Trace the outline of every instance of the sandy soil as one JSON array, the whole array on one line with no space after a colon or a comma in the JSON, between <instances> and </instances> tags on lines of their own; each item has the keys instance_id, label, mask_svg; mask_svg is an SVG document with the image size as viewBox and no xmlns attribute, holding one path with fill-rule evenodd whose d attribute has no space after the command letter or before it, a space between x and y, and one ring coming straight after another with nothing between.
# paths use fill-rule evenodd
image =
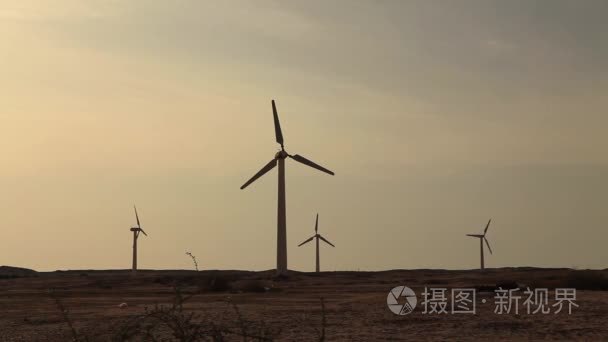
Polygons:
<instances>
[{"instance_id":1,"label":"sandy soil","mask_svg":"<svg viewBox=\"0 0 608 342\"><path fill-rule=\"evenodd\" d=\"M271 329L277 340L317 341L322 325L320 298L325 298L326 339L363 341L384 340L482 340L556 339L561 340L608 340L608 291L577 290L576 307L570 315L565 311L555 314L527 314L522 304L525 296L520 301L519 314L495 315L494 292L477 292L477 314L423 314L420 302L424 287L466 288L484 286L492 287L499 283L516 282L527 286L553 289L572 285L566 280L576 278L578 270L518 268L514 269L492 269L481 275L479 271L399 270L379 272L326 272L318 274L293 272L287 279L275 279L270 272L218 271L144 271L134 278L124 271L79 271L38 273L34 276L14 279L0 279L0 341L71 341L72 333L53 296L65 307L77 333L94 341L120 340L116 332L128 323L160 304L170 307L175 297L175 283L186 294L202 291L184 302L184 312L197 312L196 320L238 328L234 303L244 320L259 328L263 324ZM413 288L418 298L418 306L408 315L395 315L388 308L386 302L389 291L400 284ZM549 296L550 304L555 303L552 290ZM215 278L215 291L208 284ZM228 340L243 340L235 336L228 336ZM127 303L128 307L120 308L119 303Z\"/></svg>"}]
</instances>

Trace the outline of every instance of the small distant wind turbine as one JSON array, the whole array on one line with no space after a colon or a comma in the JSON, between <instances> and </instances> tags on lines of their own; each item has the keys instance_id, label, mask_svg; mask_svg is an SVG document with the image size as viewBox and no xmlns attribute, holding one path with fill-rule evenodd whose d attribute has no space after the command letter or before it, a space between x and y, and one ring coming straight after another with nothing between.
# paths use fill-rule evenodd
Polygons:
<instances>
[{"instance_id":1,"label":"small distant wind turbine","mask_svg":"<svg viewBox=\"0 0 608 342\"><path fill-rule=\"evenodd\" d=\"M243 185L239 189L244 189L256 180L272 169L278 164L278 199L277 222L277 275L285 275L287 272L287 250L286 227L286 203L285 180L285 159L289 157L296 161L334 176L333 172L299 155L290 155L285 151L283 137L278 115L276 108L275 101L272 99L272 104L276 142L281 145L281 150L275 154L274 158L269 162L257 173Z\"/></svg>"},{"instance_id":2,"label":"small distant wind turbine","mask_svg":"<svg viewBox=\"0 0 608 342\"><path fill-rule=\"evenodd\" d=\"M316 273L320 272L320 267L319 246L319 239L323 240L325 242L333 247L336 247L332 243L319 234L318 233L318 220L319 216L318 213L316 217L315 230L315 235L314 235L297 246L299 247L309 242L314 239L316 239Z\"/></svg>"},{"instance_id":3,"label":"small distant wind turbine","mask_svg":"<svg viewBox=\"0 0 608 342\"><path fill-rule=\"evenodd\" d=\"M139 219L137 210L135 206L134 205L135 214L136 218L137 226L133 227L130 229L133 233L133 252L132 269L132 273L136 275L137 269L137 243L138 237L140 232L147 236L146 232L141 228L140 221Z\"/></svg>"},{"instance_id":4,"label":"small distant wind turbine","mask_svg":"<svg viewBox=\"0 0 608 342\"><path fill-rule=\"evenodd\" d=\"M492 251L489 242L485 236L486 236L491 220L490 218L484 230L483 234L467 234L465 235L469 236L481 239L480 240L480 246L481 266L480 268L483 272L484 268L484 250L483 241L485 240L487 246L490 253L492 255Z\"/></svg>"}]
</instances>

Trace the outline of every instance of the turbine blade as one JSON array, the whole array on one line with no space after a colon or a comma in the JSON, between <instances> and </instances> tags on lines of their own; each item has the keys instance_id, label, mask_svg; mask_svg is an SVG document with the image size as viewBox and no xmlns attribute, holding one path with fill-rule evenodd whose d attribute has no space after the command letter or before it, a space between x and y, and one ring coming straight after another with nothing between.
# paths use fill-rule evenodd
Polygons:
<instances>
[{"instance_id":1,"label":"turbine blade","mask_svg":"<svg viewBox=\"0 0 608 342\"><path fill-rule=\"evenodd\" d=\"M274 121L275 132L276 142L280 144L282 148L284 143L283 138L282 132L279 120L278 114L274 100L272 100L272 105Z\"/></svg>"},{"instance_id":2,"label":"turbine blade","mask_svg":"<svg viewBox=\"0 0 608 342\"><path fill-rule=\"evenodd\" d=\"M492 250L490 246L489 241L488 242L487 238L484 237L483 239L484 239L489 250L490 254L492 254Z\"/></svg>"},{"instance_id":3,"label":"turbine blade","mask_svg":"<svg viewBox=\"0 0 608 342\"><path fill-rule=\"evenodd\" d=\"M241 190L245 188L256 180L275 167L277 163L276 159L273 159L267 164L257 173L243 185L240 188Z\"/></svg>"},{"instance_id":4,"label":"turbine blade","mask_svg":"<svg viewBox=\"0 0 608 342\"><path fill-rule=\"evenodd\" d=\"M492 219L490 219L487 224L484 231L484 237L489 227L491 220Z\"/></svg>"},{"instance_id":5,"label":"turbine blade","mask_svg":"<svg viewBox=\"0 0 608 342\"><path fill-rule=\"evenodd\" d=\"M297 154L293 156L290 155L291 158L301 163L329 174L334 176L334 172L331 171L309 160L304 157Z\"/></svg>"},{"instance_id":6,"label":"turbine blade","mask_svg":"<svg viewBox=\"0 0 608 342\"><path fill-rule=\"evenodd\" d=\"M476 234L466 234L466 235L471 237L482 238L483 236L484 235Z\"/></svg>"},{"instance_id":7,"label":"turbine blade","mask_svg":"<svg viewBox=\"0 0 608 342\"><path fill-rule=\"evenodd\" d=\"M140 226L140 221L139 219L137 210L135 204L134 207L136 218L138 229Z\"/></svg>"},{"instance_id":8,"label":"turbine blade","mask_svg":"<svg viewBox=\"0 0 608 342\"><path fill-rule=\"evenodd\" d=\"M335 247L335 245L334 245L329 241L320 235L319 236L320 240L321 239L333 247Z\"/></svg>"},{"instance_id":9,"label":"turbine blade","mask_svg":"<svg viewBox=\"0 0 608 342\"><path fill-rule=\"evenodd\" d=\"M315 227L315 234L318 230L318 220L319 216L317 212Z\"/></svg>"},{"instance_id":10,"label":"turbine blade","mask_svg":"<svg viewBox=\"0 0 608 342\"><path fill-rule=\"evenodd\" d=\"M140 230L145 236L149 236L148 235L144 230L140 228Z\"/></svg>"},{"instance_id":11,"label":"turbine blade","mask_svg":"<svg viewBox=\"0 0 608 342\"><path fill-rule=\"evenodd\" d=\"M300 244L299 243L298 247L303 245L311 241L311 239L312 241L314 237L315 236L311 237L308 239L304 241Z\"/></svg>"}]
</instances>

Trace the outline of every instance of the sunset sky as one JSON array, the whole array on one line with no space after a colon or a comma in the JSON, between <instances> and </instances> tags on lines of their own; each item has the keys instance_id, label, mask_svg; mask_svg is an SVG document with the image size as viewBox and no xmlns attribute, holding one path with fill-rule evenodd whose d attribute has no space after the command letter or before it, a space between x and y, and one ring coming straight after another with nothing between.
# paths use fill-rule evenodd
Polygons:
<instances>
[{"instance_id":1,"label":"sunset sky","mask_svg":"<svg viewBox=\"0 0 608 342\"><path fill-rule=\"evenodd\" d=\"M334 177L287 160L287 226L289 269L314 271L314 245L295 246L313 234L315 213L320 214L320 232L337 247L321 247L322 270L379 270L399 268L469 269L479 267L479 243L464 234L481 232L489 218L494 219L488 235L494 254L486 257L486 267L526 266L608 268L608 2L600 0L418 1L341 1L53 0L0 0L0 264L44 270L130 268L134 202L138 206L143 227L150 236L139 239L139 267L163 269L193 268L186 250L196 255L201 269L270 269L276 266L276 169L243 191L238 188L277 153L270 100L276 99L287 150L305 156L337 173Z\"/></svg>"}]
</instances>

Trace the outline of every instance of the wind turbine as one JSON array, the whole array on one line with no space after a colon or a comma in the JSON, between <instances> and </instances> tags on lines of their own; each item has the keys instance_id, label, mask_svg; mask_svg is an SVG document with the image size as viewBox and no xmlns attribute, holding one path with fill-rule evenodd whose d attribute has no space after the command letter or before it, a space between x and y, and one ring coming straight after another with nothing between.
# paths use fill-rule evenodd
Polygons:
<instances>
[{"instance_id":1,"label":"wind turbine","mask_svg":"<svg viewBox=\"0 0 608 342\"><path fill-rule=\"evenodd\" d=\"M469 236L481 239L480 240L480 246L481 266L480 268L483 272L484 268L484 250L483 241L485 240L487 246L490 253L492 255L492 251L489 243L486 237L485 237L487 233L491 220L490 218L484 230L483 234L467 234L465 235Z\"/></svg>"},{"instance_id":2,"label":"wind turbine","mask_svg":"<svg viewBox=\"0 0 608 342\"><path fill-rule=\"evenodd\" d=\"M276 108L275 101L272 99L272 105L274 120L275 135L276 141L281 146L281 150L275 154L274 158L269 162L257 173L243 185L239 189L244 189L256 180L278 165L278 199L277 222L277 275L285 275L287 272L287 250L286 227L286 205L285 182L285 159L288 158L334 176L333 172L311 161L300 155L291 155L286 152L284 146L284 142L278 115Z\"/></svg>"},{"instance_id":3,"label":"wind turbine","mask_svg":"<svg viewBox=\"0 0 608 342\"><path fill-rule=\"evenodd\" d=\"M147 236L146 232L141 228L140 221L139 219L137 210L135 206L134 205L135 214L136 218L137 226L133 227L130 229L133 233L133 252L132 269L132 273L135 274L137 273L137 243L138 237L140 232Z\"/></svg>"},{"instance_id":4,"label":"wind turbine","mask_svg":"<svg viewBox=\"0 0 608 342\"><path fill-rule=\"evenodd\" d=\"M314 235L297 246L299 247L309 242L314 239L316 239L316 273L320 272L320 268L319 247L319 239L323 240L325 242L333 247L336 247L332 243L319 234L318 233L318 219L319 215L317 214L316 218L315 229L315 235Z\"/></svg>"}]
</instances>

